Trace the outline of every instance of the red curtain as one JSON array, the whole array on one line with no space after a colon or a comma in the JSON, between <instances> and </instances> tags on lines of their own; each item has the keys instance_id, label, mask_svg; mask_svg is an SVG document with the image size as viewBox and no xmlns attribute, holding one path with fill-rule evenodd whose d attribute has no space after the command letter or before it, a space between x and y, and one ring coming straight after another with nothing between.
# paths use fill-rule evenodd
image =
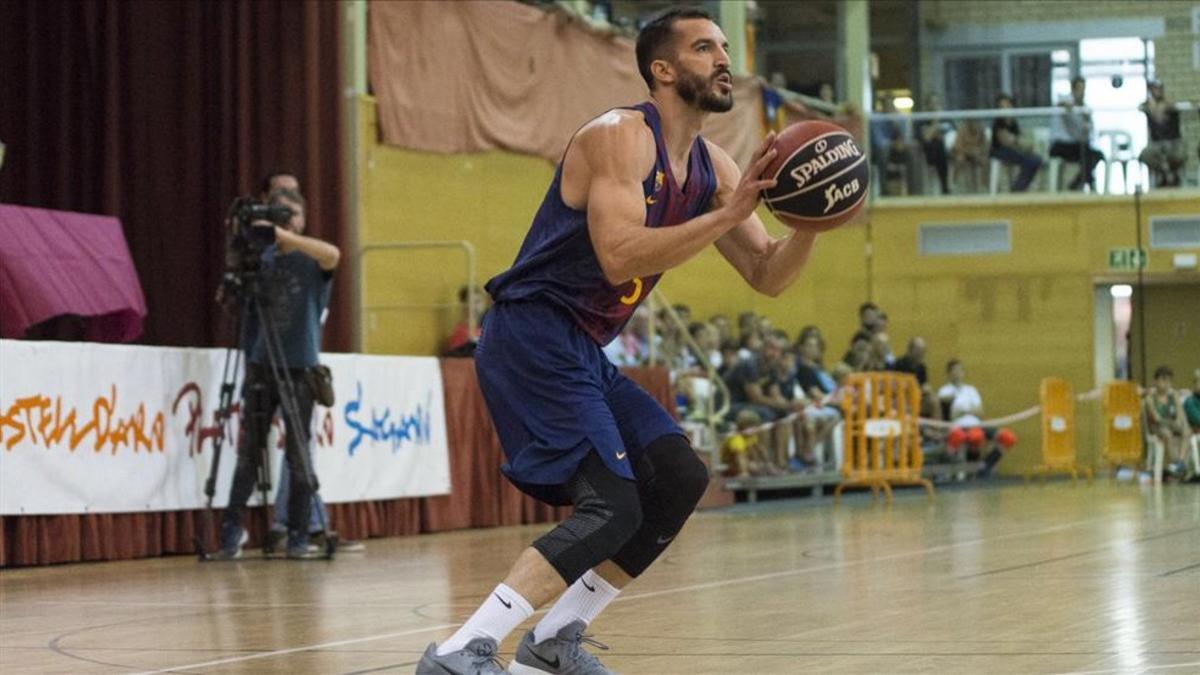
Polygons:
<instances>
[{"instance_id":1,"label":"red curtain","mask_svg":"<svg viewBox=\"0 0 1200 675\"><path fill-rule=\"evenodd\" d=\"M0 3L0 138L8 147L0 174L0 202L118 216L122 223L149 307L142 341L152 345L210 346L220 340L222 318L212 299L222 268L223 216L234 196L258 192L257 183L264 173L282 167L299 173L308 201L309 233L345 247L340 102L340 5L334 2L263 0L164 2L156 0L21 0ZM339 273L325 347L342 351L350 347L349 318L352 256L346 255Z\"/></svg>"},{"instance_id":2,"label":"red curtain","mask_svg":"<svg viewBox=\"0 0 1200 675\"><path fill-rule=\"evenodd\" d=\"M549 522L563 518L570 510L549 507L524 496L509 484L499 472L502 453L477 383L472 359L448 359L442 361L452 486L450 496L330 505L332 525L344 536L355 538L408 535L457 529ZM70 562L131 559L172 554L191 554L194 550L193 538L198 532L206 538L210 550L216 547L215 533L202 510L173 512L9 517L0 518L0 567L38 565ZM625 371L669 410L675 410L669 374L663 367ZM256 509L246 518L253 546L261 541L263 515Z\"/></svg>"}]
</instances>

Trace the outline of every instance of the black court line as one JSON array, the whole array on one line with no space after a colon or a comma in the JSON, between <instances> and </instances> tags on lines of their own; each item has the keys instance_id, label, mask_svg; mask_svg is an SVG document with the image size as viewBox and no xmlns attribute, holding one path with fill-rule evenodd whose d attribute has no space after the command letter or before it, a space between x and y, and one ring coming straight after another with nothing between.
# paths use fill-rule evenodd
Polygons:
<instances>
[{"instance_id":1,"label":"black court line","mask_svg":"<svg viewBox=\"0 0 1200 675\"><path fill-rule=\"evenodd\" d=\"M1166 577L1171 576L1178 573L1183 572L1194 569L1200 568L1200 562L1160 574L1159 577Z\"/></svg>"},{"instance_id":2,"label":"black court line","mask_svg":"<svg viewBox=\"0 0 1200 675\"><path fill-rule=\"evenodd\" d=\"M1112 545L1110 544L1105 546L1066 555L1049 558L1027 563L956 577L961 580L981 577L1034 567L1070 559L1078 558L1110 550ZM1173 536L1198 530L1200 527L1189 527L1130 540L1126 543L1139 543Z\"/></svg>"}]
</instances>

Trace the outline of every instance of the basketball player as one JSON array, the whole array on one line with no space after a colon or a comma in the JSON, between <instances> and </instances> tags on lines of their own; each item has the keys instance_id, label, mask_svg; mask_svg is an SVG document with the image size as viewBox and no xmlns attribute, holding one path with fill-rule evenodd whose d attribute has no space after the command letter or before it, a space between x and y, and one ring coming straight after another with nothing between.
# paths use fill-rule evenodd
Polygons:
<instances>
[{"instance_id":1,"label":"basketball player","mask_svg":"<svg viewBox=\"0 0 1200 675\"><path fill-rule=\"evenodd\" d=\"M771 239L754 212L761 191L775 184L759 177L775 156L770 135L756 151L745 176L723 150L698 135L706 116L732 108L732 82L725 35L707 13L675 9L659 15L640 31L636 49L639 69L650 89L650 101L605 113L583 126L572 139L513 266L486 285L496 304L485 320L476 356L478 379L508 460L501 470L519 489L549 504L575 506L573 514L523 551L503 581L454 635L426 649L416 673L500 673L497 645L539 607L563 593L545 617L523 638L509 670L513 673L608 673L595 657L581 648L584 628L674 540L708 485L708 471L668 413L648 394L619 373L602 352L666 271L683 263L712 243L754 289L774 297L794 282L810 254L815 235L798 232L782 240Z\"/></svg>"}]
</instances>

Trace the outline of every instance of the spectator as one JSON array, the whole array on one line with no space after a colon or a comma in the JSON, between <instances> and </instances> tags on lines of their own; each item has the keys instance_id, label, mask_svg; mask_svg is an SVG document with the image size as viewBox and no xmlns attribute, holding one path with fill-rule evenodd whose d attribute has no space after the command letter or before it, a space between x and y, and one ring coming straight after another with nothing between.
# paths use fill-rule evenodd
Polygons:
<instances>
[{"instance_id":1,"label":"spectator","mask_svg":"<svg viewBox=\"0 0 1200 675\"><path fill-rule=\"evenodd\" d=\"M683 304L677 304L672 307L674 311L684 325L689 325L692 323L690 306Z\"/></svg>"},{"instance_id":2,"label":"spectator","mask_svg":"<svg viewBox=\"0 0 1200 675\"><path fill-rule=\"evenodd\" d=\"M815 453L816 448L827 439L841 419L840 407L831 403L831 398L837 387L837 381L822 368L823 345L819 334L810 333L800 344L795 377L797 383L811 403L804 409L805 434L808 440L808 449Z\"/></svg>"},{"instance_id":3,"label":"spectator","mask_svg":"<svg viewBox=\"0 0 1200 675\"><path fill-rule=\"evenodd\" d=\"M875 332L880 313L880 308L874 303L869 301L861 304L858 310L860 325L860 331L870 333Z\"/></svg>"},{"instance_id":4,"label":"spectator","mask_svg":"<svg viewBox=\"0 0 1200 675\"><path fill-rule=\"evenodd\" d=\"M908 184L913 178L909 166L912 161L912 154L900 125L893 119L871 119L870 126L871 151L877 168L877 175L883 177L881 183L883 195L903 195L909 193ZM884 95L879 102L880 112L893 115L896 111L892 97Z\"/></svg>"},{"instance_id":5,"label":"spectator","mask_svg":"<svg viewBox=\"0 0 1200 675\"><path fill-rule=\"evenodd\" d=\"M1076 112L1075 108L1084 106L1086 83L1083 77L1074 77L1071 84L1071 97L1062 103L1068 112L1053 117L1051 121L1051 146L1049 152L1050 156L1059 158L1066 162L1080 164L1080 172L1067 188L1071 190L1081 190L1085 185L1095 192L1094 173L1095 166L1104 159L1104 155L1090 145L1092 126L1090 113Z\"/></svg>"},{"instance_id":6,"label":"spectator","mask_svg":"<svg viewBox=\"0 0 1200 675\"><path fill-rule=\"evenodd\" d=\"M980 192L983 188L983 175L988 163L988 154L987 140L982 126L979 121L972 119L963 121L958 127L950 153L957 175L966 176L967 192Z\"/></svg>"},{"instance_id":7,"label":"spectator","mask_svg":"<svg viewBox=\"0 0 1200 675\"><path fill-rule=\"evenodd\" d=\"M1173 371L1170 367L1163 365L1156 368L1154 375L1154 387L1146 394L1145 407L1148 423L1148 433L1155 437L1163 444L1164 455L1169 464L1167 473L1182 478L1185 471L1184 452L1186 423L1183 408L1173 387Z\"/></svg>"},{"instance_id":8,"label":"spectator","mask_svg":"<svg viewBox=\"0 0 1200 675\"><path fill-rule=\"evenodd\" d=\"M743 334L739 342L739 348L737 354L738 360L747 360L755 358L762 350L763 346L763 340L757 331L753 331Z\"/></svg>"},{"instance_id":9,"label":"spectator","mask_svg":"<svg viewBox=\"0 0 1200 675\"><path fill-rule=\"evenodd\" d=\"M983 476L989 475L1004 453L1016 443L1016 437L1008 428L984 427L980 418L983 413L982 402L978 389L965 382L965 369L959 359L951 359L947 365L948 382L938 391L944 418L952 421L953 425L946 437L948 450L955 455L965 443L967 458L973 460L983 459L984 465L979 474ZM990 444L992 448L984 455L984 447Z\"/></svg>"},{"instance_id":10,"label":"spectator","mask_svg":"<svg viewBox=\"0 0 1200 675\"><path fill-rule=\"evenodd\" d=\"M490 296L480 287L476 288L474 294L469 293L467 286L462 286L459 290L457 296L461 311L461 317L447 339L442 356L453 357L467 357L472 356L482 330L482 319L487 310L487 306ZM473 329L469 329L468 317L473 317L474 325Z\"/></svg>"},{"instance_id":11,"label":"spectator","mask_svg":"<svg viewBox=\"0 0 1200 675\"><path fill-rule=\"evenodd\" d=\"M730 337L720 343L721 360L721 364L717 369L717 374L724 379L729 371L740 359L738 354L739 350L739 343Z\"/></svg>"},{"instance_id":12,"label":"spectator","mask_svg":"<svg viewBox=\"0 0 1200 675\"><path fill-rule=\"evenodd\" d=\"M851 372L860 372L866 369L869 359L871 348L871 340L872 336L869 332L860 330L852 338L850 348L844 355L841 362L846 365Z\"/></svg>"},{"instance_id":13,"label":"spectator","mask_svg":"<svg viewBox=\"0 0 1200 675\"><path fill-rule=\"evenodd\" d=\"M811 336L815 336L819 343L819 350L822 357L826 348L826 341L819 327L812 325L806 325L801 329L793 349L798 353L802 350L803 342Z\"/></svg>"},{"instance_id":14,"label":"spectator","mask_svg":"<svg viewBox=\"0 0 1200 675\"><path fill-rule=\"evenodd\" d=\"M730 393L731 406L728 415L733 421L742 410L752 410L765 422L773 422L795 410L794 404L782 397L778 380L778 372L783 354L782 345L774 338L763 341L761 354L738 362L728 373L725 380ZM788 443L790 432L786 425L777 425L766 433L774 464L779 467L786 466L788 457Z\"/></svg>"},{"instance_id":15,"label":"spectator","mask_svg":"<svg viewBox=\"0 0 1200 675\"><path fill-rule=\"evenodd\" d=\"M999 116L993 122L990 156L1007 165L1019 166L1020 172L1011 185L1011 192L1022 192L1027 190L1042 163L1042 159L1023 146L1020 136L1020 128L1016 119L1010 116ZM1002 109L1012 109L1014 105L1012 97L1007 94L999 94L996 98L996 107Z\"/></svg>"},{"instance_id":16,"label":"spectator","mask_svg":"<svg viewBox=\"0 0 1200 675\"><path fill-rule=\"evenodd\" d=\"M610 362L619 367L638 366L646 363L649 356L649 307L641 306L634 313L617 338L602 349Z\"/></svg>"},{"instance_id":17,"label":"spectator","mask_svg":"<svg viewBox=\"0 0 1200 675\"><path fill-rule=\"evenodd\" d=\"M873 371L881 371L890 370L894 362L894 358L891 351L889 335L885 332L878 332L871 336L867 362L863 369Z\"/></svg>"},{"instance_id":18,"label":"spectator","mask_svg":"<svg viewBox=\"0 0 1200 675\"><path fill-rule=\"evenodd\" d=\"M745 477L753 475L778 475L783 472L772 465L760 446L758 435L750 430L762 424L760 417L752 409L740 411L736 418L737 430L726 439L721 448L721 461L726 467L725 476Z\"/></svg>"},{"instance_id":19,"label":"spectator","mask_svg":"<svg viewBox=\"0 0 1200 675\"><path fill-rule=\"evenodd\" d=\"M833 85L829 82L825 81L819 84L818 91L818 97L821 101L832 105L836 105L835 94Z\"/></svg>"},{"instance_id":20,"label":"spectator","mask_svg":"<svg viewBox=\"0 0 1200 675\"><path fill-rule=\"evenodd\" d=\"M1193 434L1200 434L1200 368L1197 368L1194 373L1194 383L1192 393L1184 402L1185 417ZM1200 470L1199 466L1196 470Z\"/></svg>"},{"instance_id":21,"label":"spectator","mask_svg":"<svg viewBox=\"0 0 1200 675\"><path fill-rule=\"evenodd\" d=\"M873 325L872 332L875 333L886 332L889 325L889 319L888 314L884 311L880 310L876 320ZM890 356L890 349L889 354Z\"/></svg>"},{"instance_id":22,"label":"spectator","mask_svg":"<svg viewBox=\"0 0 1200 675\"><path fill-rule=\"evenodd\" d=\"M709 323L717 330L719 342L722 344L733 337L732 328L728 316L721 314L715 314L710 319Z\"/></svg>"},{"instance_id":23,"label":"spectator","mask_svg":"<svg viewBox=\"0 0 1200 675\"><path fill-rule=\"evenodd\" d=\"M1179 112L1174 103L1166 97L1162 82L1155 80L1148 83L1149 97L1139 108L1146 116L1150 141L1146 148L1140 153L1139 160L1148 166L1154 178L1153 182L1156 187L1175 187L1181 185L1181 173L1185 160L1186 150L1181 137Z\"/></svg>"},{"instance_id":24,"label":"spectator","mask_svg":"<svg viewBox=\"0 0 1200 675\"><path fill-rule=\"evenodd\" d=\"M945 195L951 192L948 180L948 157L946 145L946 136L954 130L954 125L950 122L939 117L921 121L916 124L916 131L922 147L926 163L935 170L941 189L941 194ZM940 98L935 94L931 94L926 97L926 110L932 112L940 112L942 108Z\"/></svg>"},{"instance_id":25,"label":"spectator","mask_svg":"<svg viewBox=\"0 0 1200 675\"><path fill-rule=\"evenodd\" d=\"M922 337L912 337L908 343L905 355L896 361L892 367L895 371L913 374L923 389L927 387L928 381L925 361L926 343Z\"/></svg>"},{"instance_id":26,"label":"spectator","mask_svg":"<svg viewBox=\"0 0 1200 675\"><path fill-rule=\"evenodd\" d=\"M756 315L752 312L744 312L738 315L738 339L740 340L748 333L757 332L758 323Z\"/></svg>"}]
</instances>

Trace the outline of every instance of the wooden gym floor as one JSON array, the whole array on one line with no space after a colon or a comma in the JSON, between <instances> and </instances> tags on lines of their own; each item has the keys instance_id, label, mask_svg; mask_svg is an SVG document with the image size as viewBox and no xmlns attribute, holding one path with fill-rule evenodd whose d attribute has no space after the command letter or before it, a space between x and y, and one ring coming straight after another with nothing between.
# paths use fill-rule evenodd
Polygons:
<instances>
[{"instance_id":1,"label":"wooden gym floor","mask_svg":"<svg viewBox=\"0 0 1200 675\"><path fill-rule=\"evenodd\" d=\"M597 638L611 646L604 663L621 673L1053 673L1200 672L1200 489L1190 485L1154 489L1099 481L1095 485L1057 483L942 490L932 505L915 491L901 491L890 510L854 495L835 510L826 500L779 501L698 514L667 556L625 592L592 626ZM204 565L182 558L6 571L0 575L0 672L108 673L138 671L204 673L254 672L323 673L411 672L427 642L447 636L497 582L522 547L545 528L522 527L370 541L366 554L346 554L331 562L247 561ZM510 658L520 630L501 647Z\"/></svg>"}]
</instances>

